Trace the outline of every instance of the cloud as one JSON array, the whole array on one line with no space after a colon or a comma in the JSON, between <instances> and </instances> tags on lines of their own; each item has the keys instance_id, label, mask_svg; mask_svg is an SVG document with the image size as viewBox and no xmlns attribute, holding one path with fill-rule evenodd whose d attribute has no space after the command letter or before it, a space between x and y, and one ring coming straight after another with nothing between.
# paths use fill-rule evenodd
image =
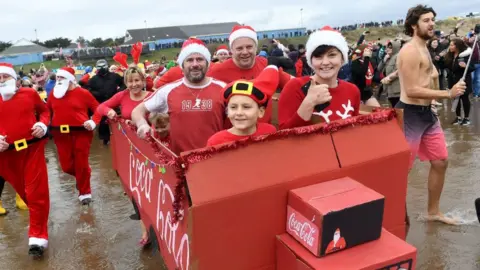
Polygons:
<instances>
[{"instance_id":1,"label":"cloud","mask_svg":"<svg viewBox=\"0 0 480 270\"><path fill-rule=\"evenodd\" d=\"M40 2L32 0L6 1L2 5L2 16L0 16L0 25L4 26L1 31L0 39L4 41L15 41L22 38L35 39L35 28L41 41L57 37L67 37L75 40L80 36L90 39L98 37L106 38L124 36L126 29L145 28L145 19L148 27L154 27L178 25L236 21L252 25L255 29L262 30L299 27L302 25L308 28L318 28L325 25L338 26L373 21L395 20L405 17L408 8L418 4L418 0L387 0L383 1L373 0L343 0L329 1L307 0L300 1L284 0L268 1L248 0L229 2L209 0L185 0L169 1L147 0L123 0L107 1L91 0L73 1L69 0L63 1L59 4L58 0L44 0ZM439 17L456 16L472 12L479 11L480 0L455 1L447 0L423 0L424 4L432 5L437 12Z\"/></svg>"}]
</instances>

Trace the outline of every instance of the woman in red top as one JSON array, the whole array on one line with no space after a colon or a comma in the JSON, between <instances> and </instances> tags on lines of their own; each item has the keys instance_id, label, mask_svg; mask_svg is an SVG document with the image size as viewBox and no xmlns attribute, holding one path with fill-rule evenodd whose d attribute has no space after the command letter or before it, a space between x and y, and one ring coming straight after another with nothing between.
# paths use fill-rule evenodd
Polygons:
<instances>
[{"instance_id":1,"label":"woman in red top","mask_svg":"<svg viewBox=\"0 0 480 270\"><path fill-rule=\"evenodd\" d=\"M233 127L229 129L218 132L209 138L207 142L207 146L211 146L239 140L253 136L264 135L276 132L276 128L272 125L265 123L258 123L258 119L264 116L268 101L275 91L279 82L278 68L272 65L266 67L255 80L251 81L242 80L238 80L231 83L224 88L224 97L227 104L227 115L231 122Z\"/></svg>"},{"instance_id":2,"label":"woman in red top","mask_svg":"<svg viewBox=\"0 0 480 270\"><path fill-rule=\"evenodd\" d=\"M141 103L144 99L153 93L145 91L146 78L145 74L136 66L130 66L125 72L124 78L127 89L116 94L111 98L98 106L97 111L101 116L106 116L110 119L116 118L117 114L115 109L119 107L121 112L121 116L126 119L131 119L131 113L135 107Z\"/></svg>"},{"instance_id":3,"label":"woman in red top","mask_svg":"<svg viewBox=\"0 0 480 270\"><path fill-rule=\"evenodd\" d=\"M152 94L152 92L145 91L146 85L146 76L141 69L136 66L131 66L125 71L124 78L126 89L116 94L110 99L99 105L96 112L103 116L107 116L110 120L117 116L115 109L120 107L121 115L124 118L130 120L133 109L138 105L143 102L144 99ZM145 246L150 243L147 231L143 223L141 221L142 235L139 245Z\"/></svg>"},{"instance_id":4,"label":"woman in red top","mask_svg":"<svg viewBox=\"0 0 480 270\"><path fill-rule=\"evenodd\" d=\"M312 124L311 117L315 114L323 118L323 122L329 122L354 116L359 115L360 97L360 91L355 85L348 82L337 79L339 70L344 64L348 63L348 46L344 37L338 32L327 26L316 32L310 35L306 45L306 56L308 65L314 70L315 74L312 76L306 76L290 80L283 89L279 98L278 111L279 125L280 129L292 128L310 125Z\"/></svg>"}]
</instances>

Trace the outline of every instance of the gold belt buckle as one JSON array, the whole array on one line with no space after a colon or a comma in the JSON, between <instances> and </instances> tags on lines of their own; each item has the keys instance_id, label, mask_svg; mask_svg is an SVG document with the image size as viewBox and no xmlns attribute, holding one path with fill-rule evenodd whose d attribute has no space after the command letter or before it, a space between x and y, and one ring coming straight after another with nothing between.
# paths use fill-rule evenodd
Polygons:
<instances>
[{"instance_id":1,"label":"gold belt buckle","mask_svg":"<svg viewBox=\"0 0 480 270\"><path fill-rule=\"evenodd\" d=\"M63 133L70 133L69 126L70 125L61 125L60 128L60 132Z\"/></svg>"},{"instance_id":2,"label":"gold belt buckle","mask_svg":"<svg viewBox=\"0 0 480 270\"><path fill-rule=\"evenodd\" d=\"M15 147L16 151L20 151L28 148L28 145L26 139L21 139L23 140L18 140L14 142Z\"/></svg>"}]
</instances>

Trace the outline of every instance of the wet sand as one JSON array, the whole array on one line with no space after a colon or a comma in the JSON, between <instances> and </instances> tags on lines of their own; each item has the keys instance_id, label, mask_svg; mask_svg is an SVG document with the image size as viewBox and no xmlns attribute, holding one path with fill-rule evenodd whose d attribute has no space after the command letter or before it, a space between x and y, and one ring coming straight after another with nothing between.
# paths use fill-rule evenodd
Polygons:
<instances>
[{"instance_id":1,"label":"wet sand","mask_svg":"<svg viewBox=\"0 0 480 270\"><path fill-rule=\"evenodd\" d=\"M27 246L28 212L17 210L15 206L15 194L8 184L3 196L4 205L10 212L6 217L0 217L0 269L11 270L38 269L78 270L89 269L116 269L120 270L147 269L161 269L161 260L150 251L143 251L137 244L141 236L139 222L130 220L129 216L133 213L132 205L123 194L123 189L115 173L111 168L110 151L97 140L93 142L90 160L92 169L92 186L94 203L89 207L82 207L78 202L74 179L62 173L58 164L54 144L50 142L47 148L51 203L50 222L49 226L50 238L49 247L42 261L34 261L27 256ZM471 117L472 125L468 127L450 126L453 116L447 104L439 112L445 131L450 158L450 163L441 203L441 207L447 214L461 219L466 224L459 226L449 226L437 223L426 223L423 219L427 204L427 179L429 164L417 162L410 175L408 194L408 209L412 222L407 241L418 248L417 268L422 270L453 269L463 270L480 269L480 226L476 218L473 202L480 192L480 102L474 102Z\"/></svg>"}]
</instances>

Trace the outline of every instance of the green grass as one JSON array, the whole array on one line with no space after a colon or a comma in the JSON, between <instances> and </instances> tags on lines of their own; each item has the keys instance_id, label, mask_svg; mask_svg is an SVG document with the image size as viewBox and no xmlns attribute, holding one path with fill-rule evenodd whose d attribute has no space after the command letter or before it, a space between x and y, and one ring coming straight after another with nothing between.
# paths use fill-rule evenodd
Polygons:
<instances>
[{"instance_id":1,"label":"green grass","mask_svg":"<svg viewBox=\"0 0 480 270\"><path fill-rule=\"evenodd\" d=\"M369 29L371 33L367 36L367 40L371 41L375 41L379 38L383 41L394 38L400 35L404 37L402 27L392 26L393 27L377 28L373 28ZM173 59L180 50L179 48L166 49L152 52L153 53L141 56L141 61L148 60L151 62L155 60L160 60L163 55L169 60ZM453 29L458 22L455 20L448 20L438 21L436 29L441 30L448 34ZM477 24L480 23L480 18L473 19L467 19L464 26L461 27L459 31L459 35L464 35ZM351 44L357 41L359 37L366 29L357 29L359 30L349 31L343 33L349 43ZM284 45L291 44L305 44L307 40L307 37L293 37L295 38L281 39L280 40ZM61 60L59 61L48 61L43 64L50 70L59 68L65 65L65 61ZM35 64L24 65L24 71L28 71L32 68L38 69L41 64L37 63ZM259 48L264 44L271 45L270 40L271 39L259 40ZM80 61L85 66L94 66L96 61ZM212 53L220 44L211 44L208 47ZM116 63L111 59L107 59L110 65ZM132 61L129 57L128 64ZM79 64L78 60L75 64Z\"/></svg>"}]
</instances>

